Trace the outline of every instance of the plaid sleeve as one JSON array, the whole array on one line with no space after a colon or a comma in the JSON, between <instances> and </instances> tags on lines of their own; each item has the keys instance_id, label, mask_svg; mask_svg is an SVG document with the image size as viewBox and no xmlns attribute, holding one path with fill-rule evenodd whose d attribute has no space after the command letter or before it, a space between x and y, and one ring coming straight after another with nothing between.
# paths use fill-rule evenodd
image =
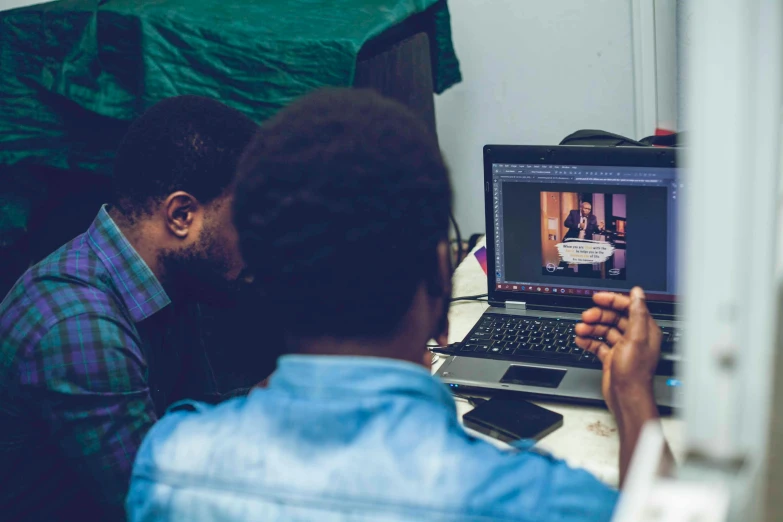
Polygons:
<instances>
[{"instance_id":1,"label":"plaid sleeve","mask_svg":"<svg viewBox=\"0 0 783 522\"><path fill-rule=\"evenodd\" d=\"M132 464L143 437L157 419L147 384L146 365L136 335L125 325L110 317L90 314L84 314L61 321L48 331L35 350L32 372L27 373L28 383L41 389L46 397L47 411L54 440L58 441L65 457L74 461L73 469L96 494L96 499L112 512L122 509L127 492Z\"/></svg>"}]
</instances>

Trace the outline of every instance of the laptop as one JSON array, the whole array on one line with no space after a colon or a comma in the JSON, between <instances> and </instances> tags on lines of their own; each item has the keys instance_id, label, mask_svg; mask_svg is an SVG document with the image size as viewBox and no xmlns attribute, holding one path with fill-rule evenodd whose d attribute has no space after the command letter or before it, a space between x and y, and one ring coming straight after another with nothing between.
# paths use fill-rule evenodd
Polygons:
<instances>
[{"instance_id":1,"label":"laptop","mask_svg":"<svg viewBox=\"0 0 783 522\"><path fill-rule=\"evenodd\" d=\"M648 306L663 331L662 355L657 368L654 386L656 400L660 407L671 408L680 404L681 383L675 376L679 357L673 349L681 334L676 312L678 203L682 187L673 149L632 147L540 146L514 146L488 145L484 147L484 194L486 215L488 308L468 335L454 349L435 374L459 393L505 390L523 392L533 398L604 404L601 392L601 365L594 355L575 346L574 326L585 309L593 306L592 295L600 290L628 293L634 285L645 288Z\"/></svg>"}]
</instances>

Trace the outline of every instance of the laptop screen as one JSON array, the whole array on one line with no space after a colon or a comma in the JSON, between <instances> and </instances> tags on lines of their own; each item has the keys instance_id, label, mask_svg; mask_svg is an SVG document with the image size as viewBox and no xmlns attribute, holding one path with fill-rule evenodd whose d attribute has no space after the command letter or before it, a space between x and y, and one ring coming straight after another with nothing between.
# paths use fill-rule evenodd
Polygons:
<instances>
[{"instance_id":1,"label":"laptop screen","mask_svg":"<svg viewBox=\"0 0 783 522\"><path fill-rule=\"evenodd\" d=\"M492 163L492 216L495 247L495 288L499 291L585 297L602 290L626 292L636 285L644 287L649 301L674 301L676 296L676 246L677 200L681 187L676 168L613 166L545 165Z\"/></svg>"}]
</instances>

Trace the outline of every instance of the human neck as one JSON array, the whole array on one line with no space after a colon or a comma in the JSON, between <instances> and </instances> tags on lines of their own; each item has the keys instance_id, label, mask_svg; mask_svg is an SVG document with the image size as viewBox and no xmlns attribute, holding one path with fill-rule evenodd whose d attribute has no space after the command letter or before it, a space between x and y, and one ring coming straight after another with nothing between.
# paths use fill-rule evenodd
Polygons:
<instances>
[{"instance_id":1,"label":"human neck","mask_svg":"<svg viewBox=\"0 0 783 522\"><path fill-rule=\"evenodd\" d=\"M158 280L162 282L164 275L164 271L159 259L159 251L149 240L144 238L154 237L149 232L149 222L143 219L132 222L120 211L115 207L110 207L108 210L109 215L118 227L126 239L136 251Z\"/></svg>"},{"instance_id":2,"label":"human neck","mask_svg":"<svg viewBox=\"0 0 783 522\"><path fill-rule=\"evenodd\" d=\"M377 357L408 361L422 365L426 365L425 357L427 353L426 339L414 339L409 336L397 336L393 339L338 339L331 337L310 338L306 339L300 338L289 338L289 345L293 352L306 355L352 356L369 357Z\"/></svg>"}]
</instances>

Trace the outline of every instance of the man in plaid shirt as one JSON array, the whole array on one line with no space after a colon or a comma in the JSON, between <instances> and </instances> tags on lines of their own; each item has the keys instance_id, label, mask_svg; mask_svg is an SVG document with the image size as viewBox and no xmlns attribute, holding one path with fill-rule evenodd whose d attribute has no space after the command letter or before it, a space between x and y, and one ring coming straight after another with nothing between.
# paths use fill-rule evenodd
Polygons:
<instances>
[{"instance_id":1,"label":"man in plaid shirt","mask_svg":"<svg viewBox=\"0 0 783 522\"><path fill-rule=\"evenodd\" d=\"M26 272L0 305L0 519L13 520L121 519L134 456L146 432L173 401L196 397L208 400L219 392L197 327L190 318L194 302L231 296L245 275L231 216L231 187L238 158L258 127L250 119L218 102L190 95L162 101L134 122L116 154L114 174L116 193L114 205L102 207L89 229Z\"/></svg>"}]
</instances>

